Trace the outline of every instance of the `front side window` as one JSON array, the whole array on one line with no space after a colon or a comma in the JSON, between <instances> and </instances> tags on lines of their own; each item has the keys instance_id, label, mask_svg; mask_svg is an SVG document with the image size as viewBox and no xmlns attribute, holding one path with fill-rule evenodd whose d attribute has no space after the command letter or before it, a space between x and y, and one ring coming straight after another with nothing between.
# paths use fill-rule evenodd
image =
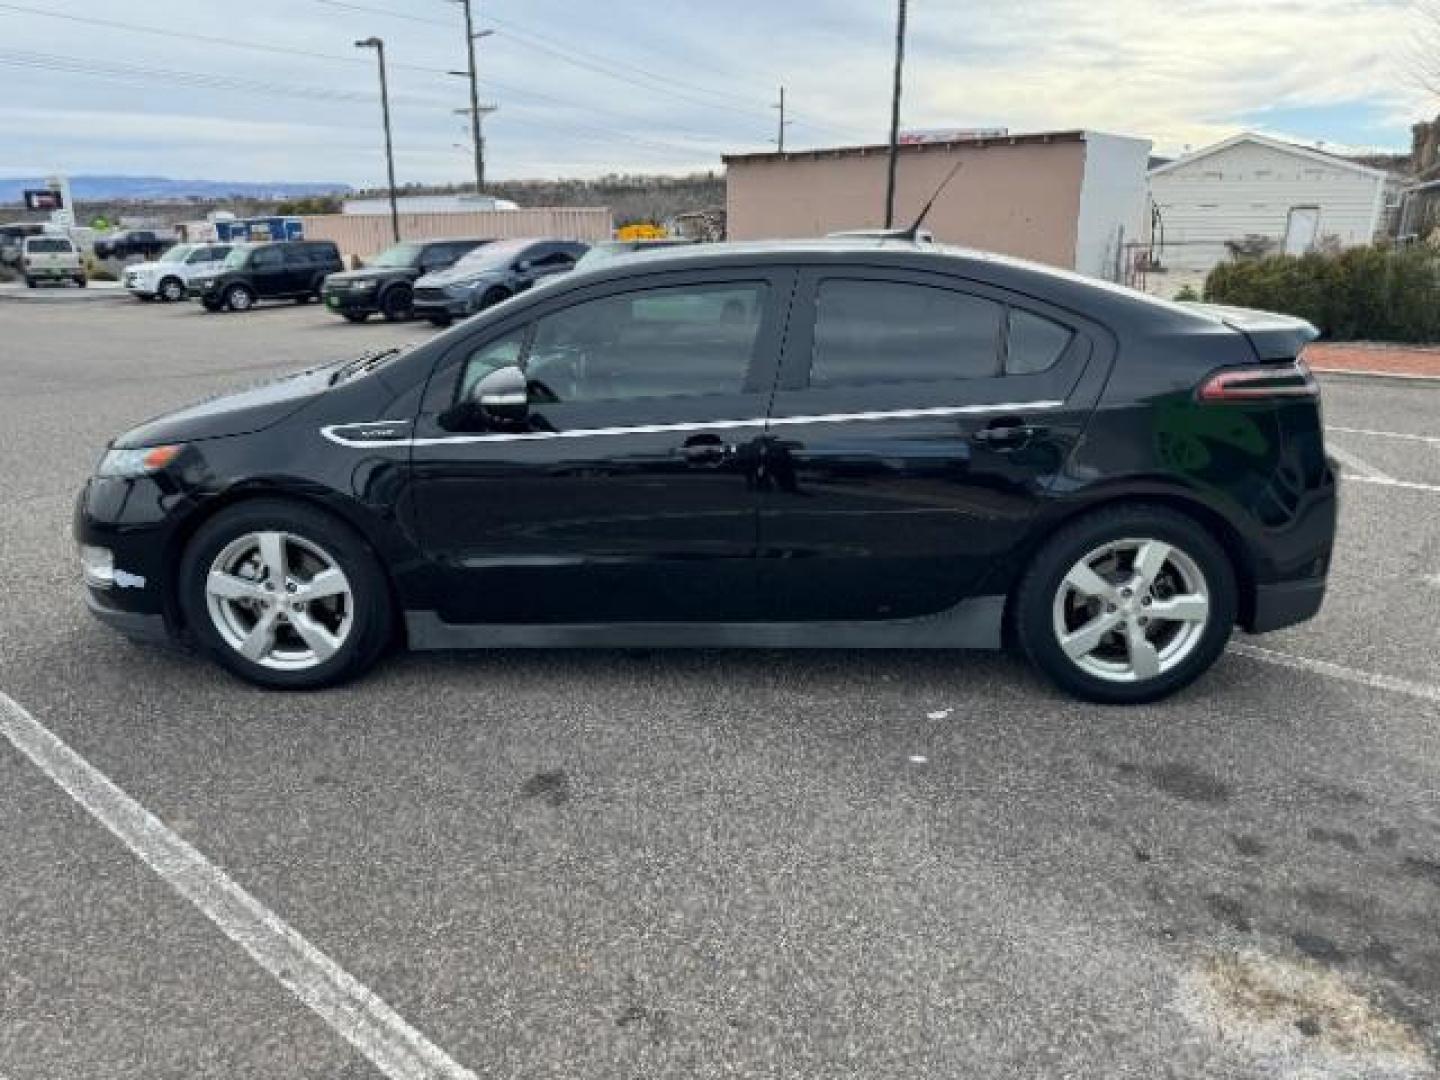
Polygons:
<instances>
[{"instance_id":1,"label":"front side window","mask_svg":"<svg viewBox=\"0 0 1440 1080\"><path fill-rule=\"evenodd\" d=\"M525 367L533 389L552 401L607 401L741 393L752 361L768 295L768 286L762 282L653 288L582 302L538 320Z\"/></svg>"},{"instance_id":2,"label":"front side window","mask_svg":"<svg viewBox=\"0 0 1440 1080\"><path fill-rule=\"evenodd\" d=\"M268 269L277 267L281 265L285 257L281 250L276 248L263 248L256 250L250 264L253 269Z\"/></svg>"},{"instance_id":3,"label":"front side window","mask_svg":"<svg viewBox=\"0 0 1440 1080\"><path fill-rule=\"evenodd\" d=\"M243 244L232 247L222 264L225 269L238 269L244 266L251 252L255 250L252 246Z\"/></svg>"},{"instance_id":4,"label":"front side window","mask_svg":"<svg viewBox=\"0 0 1440 1080\"><path fill-rule=\"evenodd\" d=\"M833 279L820 282L816 298L816 315L810 383L812 387L990 377L999 374L1001 329L1005 307L993 301L946 288L919 284L870 280Z\"/></svg>"}]
</instances>

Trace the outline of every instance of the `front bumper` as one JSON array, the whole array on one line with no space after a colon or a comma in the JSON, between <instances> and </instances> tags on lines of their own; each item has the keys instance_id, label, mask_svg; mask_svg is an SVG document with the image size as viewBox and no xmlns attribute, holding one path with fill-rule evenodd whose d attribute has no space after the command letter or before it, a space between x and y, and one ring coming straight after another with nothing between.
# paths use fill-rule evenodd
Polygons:
<instances>
[{"instance_id":1,"label":"front bumper","mask_svg":"<svg viewBox=\"0 0 1440 1080\"><path fill-rule=\"evenodd\" d=\"M166 585L171 572L170 543L172 530L190 501L172 490L166 491L151 477L131 478L91 478L80 493L73 520L73 536L79 547L102 549L110 553L110 573L102 574L87 573L77 557L76 574L82 578L88 609L100 620L133 638L160 640L172 637L176 623Z\"/></svg>"},{"instance_id":2,"label":"front bumper","mask_svg":"<svg viewBox=\"0 0 1440 1080\"><path fill-rule=\"evenodd\" d=\"M87 606L92 615L102 623L134 641L150 644L177 644L178 640L170 631L164 616L159 614L130 611L110 606L110 596L108 592L87 586L85 598Z\"/></svg>"},{"instance_id":3,"label":"front bumper","mask_svg":"<svg viewBox=\"0 0 1440 1080\"><path fill-rule=\"evenodd\" d=\"M334 289L326 288L323 293L323 301L327 309L340 313L363 313L372 314L379 311L378 300L378 289L356 291L348 289Z\"/></svg>"},{"instance_id":4,"label":"front bumper","mask_svg":"<svg viewBox=\"0 0 1440 1080\"><path fill-rule=\"evenodd\" d=\"M419 318L441 315L457 319L465 318L474 313L475 297L469 294L459 295L447 295L440 297L418 294L413 297L412 306L414 315Z\"/></svg>"}]
</instances>

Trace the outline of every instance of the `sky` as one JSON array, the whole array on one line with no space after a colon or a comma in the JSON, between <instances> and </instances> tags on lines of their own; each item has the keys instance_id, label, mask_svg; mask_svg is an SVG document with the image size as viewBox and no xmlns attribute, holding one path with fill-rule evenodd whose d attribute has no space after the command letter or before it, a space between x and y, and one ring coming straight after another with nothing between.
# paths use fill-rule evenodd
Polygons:
<instances>
[{"instance_id":1,"label":"sky","mask_svg":"<svg viewBox=\"0 0 1440 1080\"><path fill-rule=\"evenodd\" d=\"M472 176L467 119L453 111L468 104L467 80L447 73L465 67L463 13L455 0L49 0L0 0L0 175L124 173L213 180L326 181L378 187L385 177L375 53L353 43L373 35L385 40L399 181L461 183ZM1403 57L1414 54L1419 28L1405 0L911 0L902 127L1004 127L1014 132L1086 128L1151 139L1157 153L1173 155L1247 129L1344 148L1408 149L1410 123L1440 110ZM490 179L718 170L722 154L774 148L778 86L787 87L787 149L885 141L888 126L895 2L882 0L474 0L478 28L494 31L478 43L482 101L499 105L484 125Z\"/></svg>"}]
</instances>

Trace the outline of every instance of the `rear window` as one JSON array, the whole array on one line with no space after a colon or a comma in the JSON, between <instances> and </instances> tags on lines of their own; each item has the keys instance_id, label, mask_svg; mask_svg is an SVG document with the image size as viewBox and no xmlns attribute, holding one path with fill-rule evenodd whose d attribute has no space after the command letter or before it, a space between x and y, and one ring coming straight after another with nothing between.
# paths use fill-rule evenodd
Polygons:
<instances>
[{"instance_id":1,"label":"rear window","mask_svg":"<svg viewBox=\"0 0 1440 1080\"><path fill-rule=\"evenodd\" d=\"M25 243L26 251L32 253L73 253L74 249L70 241L62 238L28 238Z\"/></svg>"},{"instance_id":2,"label":"rear window","mask_svg":"<svg viewBox=\"0 0 1440 1080\"><path fill-rule=\"evenodd\" d=\"M996 376L999 372L1003 306L996 302L946 288L902 282L832 279L819 283L810 384L816 388L875 382L931 381Z\"/></svg>"}]
</instances>

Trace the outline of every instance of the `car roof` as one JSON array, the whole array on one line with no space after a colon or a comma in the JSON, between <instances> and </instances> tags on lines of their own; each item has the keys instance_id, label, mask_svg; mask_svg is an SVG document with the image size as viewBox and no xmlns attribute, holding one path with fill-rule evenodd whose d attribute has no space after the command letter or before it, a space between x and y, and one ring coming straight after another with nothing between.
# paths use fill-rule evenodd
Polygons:
<instances>
[{"instance_id":1,"label":"car roof","mask_svg":"<svg viewBox=\"0 0 1440 1080\"><path fill-rule=\"evenodd\" d=\"M1000 254L944 244L888 238L850 237L816 239L726 242L658 247L577 271L574 277L591 283L672 270L703 270L742 266L800 265L929 271L966 278L1045 301L1106 322L1137 320L1162 326L1216 322L1204 313L1133 289L1052 266Z\"/></svg>"}]
</instances>

